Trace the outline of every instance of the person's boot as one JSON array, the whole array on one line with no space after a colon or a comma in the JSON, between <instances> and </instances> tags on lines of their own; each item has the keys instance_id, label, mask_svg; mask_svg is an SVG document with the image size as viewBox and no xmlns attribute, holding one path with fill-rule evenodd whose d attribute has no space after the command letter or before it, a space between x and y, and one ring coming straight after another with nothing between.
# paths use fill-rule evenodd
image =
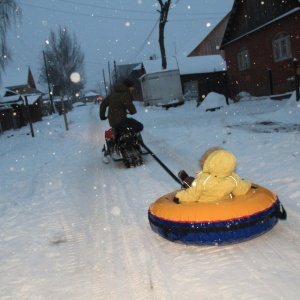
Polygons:
<instances>
[{"instance_id":1,"label":"person's boot","mask_svg":"<svg viewBox=\"0 0 300 300\"><path fill-rule=\"evenodd\" d=\"M106 164L110 163L109 162L108 154L109 156L109 154L107 150L105 145L104 145L102 150L103 154L102 157L102 161Z\"/></svg>"},{"instance_id":2,"label":"person's boot","mask_svg":"<svg viewBox=\"0 0 300 300\"><path fill-rule=\"evenodd\" d=\"M113 139L109 139L108 141L107 139L107 143L108 153L111 154L114 152L114 147L115 143Z\"/></svg>"},{"instance_id":3,"label":"person's boot","mask_svg":"<svg viewBox=\"0 0 300 300\"><path fill-rule=\"evenodd\" d=\"M185 170L180 170L178 174L178 177L182 180L180 181L184 181L188 176L188 175Z\"/></svg>"},{"instance_id":4,"label":"person's boot","mask_svg":"<svg viewBox=\"0 0 300 300\"><path fill-rule=\"evenodd\" d=\"M184 189L185 188L187 188L191 187L192 183L193 182L195 178L190 176L183 170L181 170L180 172L179 170L178 176L181 180L183 184Z\"/></svg>"}]
</instances>

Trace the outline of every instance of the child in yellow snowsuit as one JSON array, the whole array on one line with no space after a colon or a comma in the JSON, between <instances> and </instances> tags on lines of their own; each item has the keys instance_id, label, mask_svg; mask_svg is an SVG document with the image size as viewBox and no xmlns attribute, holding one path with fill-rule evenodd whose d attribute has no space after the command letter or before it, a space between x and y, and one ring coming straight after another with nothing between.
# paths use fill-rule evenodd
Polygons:
<instances>
[{"instance_id":1,"label":"child in yellow snowsuit","mask_svg":"<svg viewBox=\"0 0 300 300\"><path fill-rule=\"evenodd\" d=\"M182 202L193 202L212 201L229 199L235 196L246 194L252 186L250 181L241 179L234 171L236 166L236 158L231 152L220 148L211 148L205 152L199 161L199 164L202 169L201 171L196 171L197 176L195 178L187 189L183 189L177 192L173 202L179 203ZM182 180L187 182L188 180L181 178Z\"/></svg>"}]
</instances>

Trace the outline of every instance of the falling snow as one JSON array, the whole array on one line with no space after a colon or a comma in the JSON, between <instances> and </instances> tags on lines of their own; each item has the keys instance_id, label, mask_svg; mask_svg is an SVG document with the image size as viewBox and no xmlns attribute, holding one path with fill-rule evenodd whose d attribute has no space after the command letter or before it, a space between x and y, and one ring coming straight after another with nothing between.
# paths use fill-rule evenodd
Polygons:
<instances>
[{"instance_id":1,"label":"falling snow","mask_svg":"<svg viewBox=\"0 0 300 300\"><path fill-rule=\"evenodd\" d=\"M144 124L143 138L145 143L167 166L175 174L183 168L191 175L198 166L198 159L209 146L221 146L231 150L237 157L237 174L276 192L289 215L286 221L281 221L270 231L259 237L247 242L226 246L188 246L167 241L152 231L147 218L148 207L161 196L180 188L177 182L149 155L144 157L144 166L126 169L121 162L102 164L101 151L104 141L104 131L109 128L107 121L99 121L99 106L92 103L75 108L67 114L69 130L65 130L63 116L53 115L33 124L35 137L31 137L29 127L0 134L0 173L1 177L0 194L0 299L131 299L299 299L300 259L300 144L300 105L295 100L295 94L289 99L280 101L250 98L226 106L224 97L211 93L197 109L195 101L190 101L179 107L167 110L157 107L144 107L140 102L135 102L138 112L134 117ZM215 105L224 107L212 112L205 109Z\"/></svg>"}]
</instances>

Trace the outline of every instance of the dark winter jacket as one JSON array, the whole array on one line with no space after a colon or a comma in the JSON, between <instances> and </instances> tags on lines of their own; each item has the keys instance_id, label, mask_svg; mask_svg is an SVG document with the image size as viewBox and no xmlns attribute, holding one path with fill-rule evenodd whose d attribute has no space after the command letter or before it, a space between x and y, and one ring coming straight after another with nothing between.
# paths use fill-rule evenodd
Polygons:
<instances>
[{"instance_id":1,"label":"dark winter jacket","mask_svg":"<svg viewBox=\"0 0 300 300\"><path fill-rule=\"evenodd\" d=\"M108 117L109 123L111 127L115 127L126 118L127 113L131 114L135 114L137 112L135 107L133 103L133 99L131 94L129 88L123 84L120 84L116 86L114 91L101 102L100 109L100 119L105 120L106 109L108 108Z\"/></svg>"}]
</instances>

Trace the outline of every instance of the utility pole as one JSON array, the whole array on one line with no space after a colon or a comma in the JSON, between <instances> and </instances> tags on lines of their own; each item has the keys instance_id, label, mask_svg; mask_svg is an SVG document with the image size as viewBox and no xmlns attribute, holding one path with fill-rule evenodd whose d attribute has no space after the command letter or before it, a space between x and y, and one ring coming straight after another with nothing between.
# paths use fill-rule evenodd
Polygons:
<instances>
[{"instance_id":1,"label":"utility pole","mask_svg":"<svg viewBox=\"0 0 300 300\"><path fill-rule=\"evenodd\" d=\"M111 78L110 68L110 64L108 60L108 70L109 74L110 88L110 93L112 91L112 87Z\"/></svg>"},{"instance_id":2,"label":"utility pole","mask_svg":"<svg viewBox=\"0 0 300 300\"><path fill-rule=\"evenodd\" d=\"M114 78L115 76L114 84L118 83L117 82L118 74L117 70L116 61L114 61Z\"/></svg>"},{"instance_id":3,"label":"utility pole","mask_svg":"<svg viewBox=\"0 0 300 300\"><path fill-rule=\"evenodd\" d=\"M47 64L45 52L43 51L44 62L45 66L46 75L47 79L48 87L49 94L51 106L51 114L54 113L55 113L53 102L52 92L50 86L49 77Z\"/></svg>"},{"instance_id":4,"label":"utility pole","mask_svg":"<svg viewBox=\"0 0 300 300\"><path fill-rule=\"evenodd\" d=\"M107 90L106 82L104 69L103 68L103 73L104 85L106 96L108 95Z\"/></svg>"}]
</instances>

